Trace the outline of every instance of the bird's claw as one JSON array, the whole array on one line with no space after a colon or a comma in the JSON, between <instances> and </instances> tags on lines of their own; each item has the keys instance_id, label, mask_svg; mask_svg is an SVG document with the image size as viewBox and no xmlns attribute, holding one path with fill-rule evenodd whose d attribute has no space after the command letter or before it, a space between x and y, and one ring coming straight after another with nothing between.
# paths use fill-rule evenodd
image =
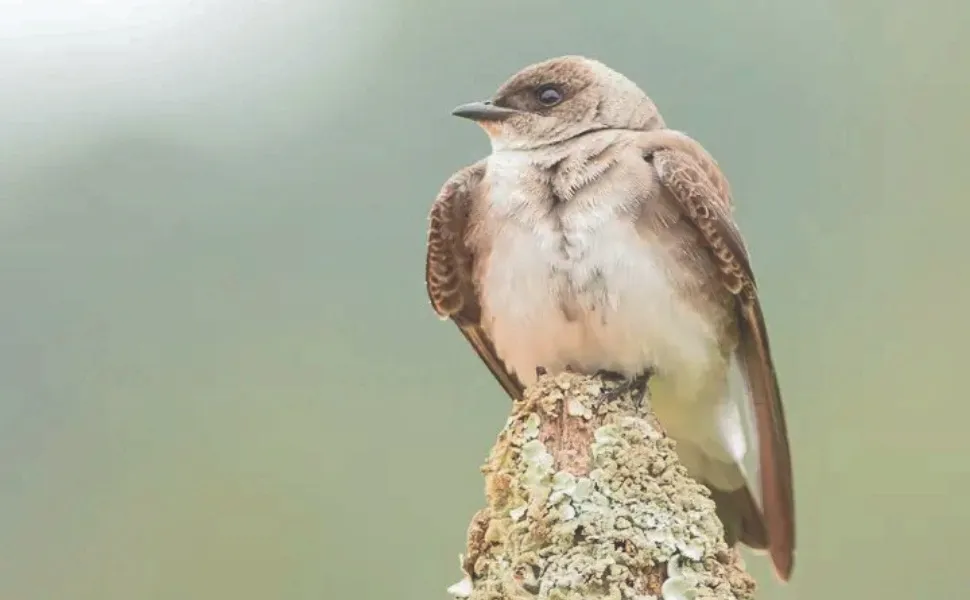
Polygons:
<instances>
[{"instance_id":1,"label":"bird's claw","mask_svg":"<svg viewBox=\"0 0 970 600\"><path fill-rule=\"evenodd\" d=\"M631 393L635 408L639 411L642 407L647 389L647 385L651 374L650 372L644 372L632 378L627 379L618 374L606 371L597 372L597 376L605 380L613 380L622 379L621 383L615 387L602 392L596 402L598 408L604 403L614 401L626 394Z\"/></svg>"},{"instance_id":2,"label":"bird's claw","mask_svg":"<svg viewBox=\"0 0 970 600\"><path fill-rule=\"evenodd\" d=\"M596 371L595 376L605 381L618 382L626 380L626 377L620 373L613 371L603 369Z\"/></svg>"}]
</instances>

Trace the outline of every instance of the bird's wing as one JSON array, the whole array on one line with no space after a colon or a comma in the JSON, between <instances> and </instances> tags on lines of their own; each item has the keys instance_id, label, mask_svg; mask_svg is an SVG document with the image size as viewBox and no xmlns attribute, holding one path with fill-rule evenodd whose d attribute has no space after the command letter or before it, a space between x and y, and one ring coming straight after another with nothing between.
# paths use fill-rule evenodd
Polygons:
<instances>
[{"instance_id":1,"label":"bird's wing","mask_svg":"<svg viewBox=\"0 0 970 600\"><path fill-rule=\"evenodd\" d=\"M524 387L517 377L510 371L499 357L491 340L481 324L482 312L477 290L472 277L474 264L478 258L466 242L470 214L477 187L484 175L485 165L484 160L459 171L444 184L430 211L426 266L426 279L427 291L434 310L443 318L451 318L506 392L514 399L521 399Z\"/></svg>"},{"instance_id":2,"label":"bird's wing","mask_svg":"<svg viewBox=\"0 0 970 600\"><path fill-rule=\"evenodd\" d=\"M693 150L681 143L665 144L661 134L644 147L645 158L652 163L662 183L679 204L683 212L700 232L720 273L723 286L735 296L739 330L738 360L753 404L758 440L763 509L768 531L769 551L779 576L787 580L793 565L794 533L794 504L789 443L781 396L771 355L766 328L748 255L740 233L730 214L731 204L726 181L717 166L706 152Z\"/></svg>"}]
</instances>

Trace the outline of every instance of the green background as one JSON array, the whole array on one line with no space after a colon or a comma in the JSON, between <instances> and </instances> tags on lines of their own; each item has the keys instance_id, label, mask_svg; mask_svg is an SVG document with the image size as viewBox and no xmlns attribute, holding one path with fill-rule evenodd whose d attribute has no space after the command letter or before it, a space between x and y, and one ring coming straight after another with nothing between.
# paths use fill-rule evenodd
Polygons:
<instances>
[{"instance_id":1,"label":"green background","mask_svg":"<svg viewBox=\"0 0 970 600\"><path fill-rule=\"evenodd\" d=\"M133 1L0 3L0 469L0 596L3 600L441 598L456 579L467 522L484 500L478 468L507 414L508 401L454 328L435 319L424 294L423 267L427 209L444 178L489 150L481 130L448 114L454 105L488 96L506 77L528 63L569 52L597 57L638 82L656 100L669 124L703 141L729 175L760 284L788 410L795 463L800 545L792 584L777 586L763 557L748 560L766 598L866 598L961 597L968 588L970 409L967 392L970 285L967 244L969 4L798 0L570 3L547 1Z\"/></svg>"}]
</instances>

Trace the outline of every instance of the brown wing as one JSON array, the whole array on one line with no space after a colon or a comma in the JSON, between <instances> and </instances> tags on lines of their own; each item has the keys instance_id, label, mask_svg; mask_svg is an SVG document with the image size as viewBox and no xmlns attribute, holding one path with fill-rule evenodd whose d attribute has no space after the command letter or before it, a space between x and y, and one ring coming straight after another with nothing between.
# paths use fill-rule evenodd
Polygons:
<instances>
[{"instance_id":1,"label":"brown wing","mask_svg":"<svg viewBox=\"0 0 970 600\"><path fill-rule=\"evenodd\" d=\"M506 392L514 399L521 399L524 385L506 367L499 357L489 337L481 325L481 308L472 275L476 257L466 243L469 217L476 188L484 176L485 164L484 160L459 171L444 184L430 211L426 266L426 286L431 303L438 315L453 321Z\"/></svg>"},{"instance_id":2,"label":"brown wing","mask_svg":"<svg viewBox=\"0 0 970 600\"><path fill-rule=\"evenodd\" d=\"M739 343L737 351L743 375L753 401L758 440L763 509L768 531L769 549L777 574L786 581L789 577L793 566L794 534L794 504L789 444L782 402L761 307L758 299L755 280L741 235L730 215L730 200L722 195L728 189L716 165L704 164L706 157L698 153L664 148L648 149L647 159L652 162L662 182L706 240L713 258L720 269L724 286L735 296L739 328ZM721 181L713 181L708 172L716 172Z\"/></svg>"}]
</instances>

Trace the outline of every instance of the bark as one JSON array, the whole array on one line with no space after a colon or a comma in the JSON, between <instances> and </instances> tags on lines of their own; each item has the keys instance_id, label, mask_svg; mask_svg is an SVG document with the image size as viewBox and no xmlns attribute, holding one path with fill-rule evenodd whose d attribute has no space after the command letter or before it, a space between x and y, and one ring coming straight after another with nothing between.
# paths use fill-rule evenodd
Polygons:
<instances>
[{"instance_id":1,"label":"bark","mask_svg":"<svg viewBox=\"0 0 970 600\"><path fill-rule=\"evenodd\" d=\"M487 505L472 518L462 563L465 578L448 589L451 596L476 600L531 600L644 599L687 600L692 599L745 600L753 597L754 585L736 551L727 547L708 489L692 480L677 459L673 441L667 438L650 409L649 397L638 410L628 394L606 403L596 401L604 389L616 386L594 377L565 373L544 376L517 402L484 467Z\"/></svg>"}]
</instances>

